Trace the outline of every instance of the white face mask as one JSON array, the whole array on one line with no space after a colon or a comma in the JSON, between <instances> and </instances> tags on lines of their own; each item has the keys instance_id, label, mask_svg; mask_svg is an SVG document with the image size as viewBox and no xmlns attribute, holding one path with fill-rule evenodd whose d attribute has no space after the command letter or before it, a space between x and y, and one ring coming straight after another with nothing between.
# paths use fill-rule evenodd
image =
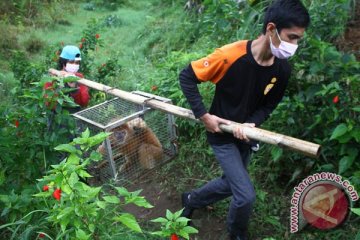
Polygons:
<instances>
[{"instance_id":1,"label":"white face mask","mask_svg":"<svg viewBox=\"0 0 360 240\"><path fill-rule=\"evenodd\" d=\"M79 64L75 64L67 63L65 69L67 72L74 73L78 72L79 68Z\"/></svg>"},{"instance_id":2,"label":"white face mask","mask_svg":"<svg viewBox=\"0 0 360 240\"><path fill-rule=\"evenodd\" d=\"M270 38L270 46L272 54L276 57L280 59L286 59L294 55L298 47L298 45L286 42L287 41L282 41L276 29L276 33L280 41L280 44L278 48L277 48L273 45L271 37Z\"/></svg>"}]
</instances>

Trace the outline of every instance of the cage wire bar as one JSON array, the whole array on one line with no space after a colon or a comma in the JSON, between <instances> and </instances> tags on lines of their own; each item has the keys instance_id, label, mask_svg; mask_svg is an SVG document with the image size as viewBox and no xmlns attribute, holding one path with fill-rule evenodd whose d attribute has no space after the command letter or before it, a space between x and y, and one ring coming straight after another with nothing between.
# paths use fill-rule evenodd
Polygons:
<instances>
[{"instance_id":1,"label":"cage wire bar","mask_svg":"<svg viewBox=\"0 0 360 240\"><path fill-rule=\"evenodd\" d=\"M97 105L78 112L72 115L77 119L78 130L82 131L89 128L93 135L102 131L113 133L102 143L95 150L102 154L102 161L93 163L89 166L88 171L93 177L91 183L96 185L113 180L118 184L125 186L135 182L161 165L169 161L177 154L175 118L172 114L153 109L146 106L146 101L142 104L137 104L118 98L114 98ZM172 103L170 99L139 91L131 92L149 99L155 99L167 103Z\"/></svg>"}]
</instances>

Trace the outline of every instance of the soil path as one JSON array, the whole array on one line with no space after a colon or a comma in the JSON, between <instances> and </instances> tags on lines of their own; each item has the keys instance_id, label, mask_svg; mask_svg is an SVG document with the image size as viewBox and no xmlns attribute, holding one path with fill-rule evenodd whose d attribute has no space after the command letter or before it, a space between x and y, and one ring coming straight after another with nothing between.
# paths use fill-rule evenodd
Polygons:
<instances>
[{"instance_id":1,"label":"soil path","mask_svg":"<svg viewBox=\"0 0 360 240\"><path fill-rule=\"evenodd\" d=\"M155 174L146 178L148 179L129 188L130 191L134 191L142 188L141 196L142 195L155 207L150 209L139 208L133 205L129 205L125 207L125 210L135 215L139 221L146 221L160 217L164 217L167 209L173 212L180 210L182 208L180 197L181 193L177 192L173 189L170 189L157 180ZM190 239L195 240L228 240L227 236L225 224L224 225L225 220L215 216L212 212L211 208L207 208L194 211L193 218L192 217L193 226L199 230L200 233Z\"/></svg>"}]
</instances>

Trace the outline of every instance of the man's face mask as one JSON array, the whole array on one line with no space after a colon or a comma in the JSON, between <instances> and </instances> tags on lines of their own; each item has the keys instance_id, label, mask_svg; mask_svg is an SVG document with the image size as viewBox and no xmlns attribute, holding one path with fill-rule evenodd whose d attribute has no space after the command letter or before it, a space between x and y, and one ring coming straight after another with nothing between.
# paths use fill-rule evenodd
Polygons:
<instances>
[{"instance_id":1,"label":"man's face mask","mask_svg":"<svg viewBox=\"0 0 360 240\"><path fill-rule=\"evenodd\" d=\"M270 46L272 54L276 57L280 59L286 59L294 55L298 47L298 45L286 42L286 41L281 40L281 39L276 28L276 33L280 41L280 44L278 48L277 48L273 45L271 37L270 38Z\"/></svg>"},{"instance_id":2,"label":"man's face mask","mask_svg":"<svg viewBox=\"0 0 360 240\"><path fill-rule=\"evenodd\" d=\"M67 63L65 69L67 72L74 73L78 72L79 68L79 64L77 64Z\"/></svg>"}]
</instances>

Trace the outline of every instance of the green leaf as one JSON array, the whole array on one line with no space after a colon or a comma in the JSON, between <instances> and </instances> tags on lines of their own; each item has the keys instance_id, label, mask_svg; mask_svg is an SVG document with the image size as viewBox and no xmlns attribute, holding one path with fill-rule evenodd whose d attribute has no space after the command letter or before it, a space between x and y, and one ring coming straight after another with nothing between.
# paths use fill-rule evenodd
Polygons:
<instances>
[{"instance_id":1,"label":"green leaf","mask_svg":"<svg viewBox=\"0 0 360 240\"><path fill-rule=\"evenodd\" d=\"M185 229L181 229L178 234L179 235L187 240L189 240L189 234L185 231L183 230Z\"/></svg>"},{"instance_id":2,"label":"green leaf","mask_svg":"<svg viewBox=\"0 0 360 240\"><path fill-rule=\"evenodd\" d=\"M74 211L74 207L67 207L65 208L61 211L60 212L57 216L56 218L59 219L63 218L70 214Z\"/></svg>"},{"instance_id":3,"label":"green leaf","mask_svg":"<svg viewBox=\"0 0 360 240\"><path fill-rule=\"evenodd\" d=\"M114 220L118 221L125 225L126 226L130 229L134 231L139 232L141 233L142 231L134 216L132 214L126 213L114 218Z\"/></svg>"},{"instance_id":4,"label":"green leaf","mask_svg":"<svg viewBox=\"0 0 360 240\"><path fill-rule=\"evenodd\" d=\"M352 166L353 162L355 158L348 156L344 156L344 158L343 156L339 162L339 174L342 174L343 173Z\"/></svg>"},{"instance_id":5,"label":"green leaf","mask_svg":"<svg viewBox=\"0 0 360 240\"><path fill-rule=\"evenodd\" d=\"M185 217L180 217L176 219L176 222L185 223L189 222L191 220Z\"/></svg>"},{"instance_id":6,"label":"green leaf","mask_svg":"<svg viewBox=\"0 0 360 240\"><path fill-rule=\"evenodd\" d=\"M69 180L68 178L68 182L70 186L70 187L74 187L74 186L79 180L79 179L78 175L74 172L72 173L71 174Z\"/></svg>"},{"instance_id":7,"label":"green leaf","mask_svg":"<svg viewBox=\"0 0 360 240\"><path fill-rule=\"evenodd\" d=\"M59 146L55 147L55 150L64 152L75 153L78 151L75 147L69 144L60 144L62 145L57 145Z\"/></svg>"},{"instance_id":8,"label":"green leaf","mask_svg":"<svg viewBox=\"0 0 360 240\"><path fill-rule=\"evenodd\" d=\"M93 233L95 230L95 225L93 224L89 224L89 227L88 225L89 230Z\"/></svg>"},{"instance_id":9,"label":"green leaf","mask_svg":"<svg viewBox=\"0 0 360 240\"><path fill-rule=\"evenodd\" d=\"M281 157L283 153L283 149L279 147L274 147L271 152L272 158L274 162L277 162Z\"/></svg>"},{"instance_id":10,"label":"green leaf","mask_svg":"<svg viewBox=\"0 0 360 240\"><path fill-rule=\"evenodd\" d=\"M171 213L172 212L167 209L166 212L166 218L169 220L173 220L173 214Z\"/></svg>"},{"instance_id":11,"label":"green leaf","mask_svg":"<svg viewBox=\"0 0 360 240\"><path fill-rule=\"evenodd\" d=\"M360 208L351 208L351 211L357 215L360 216Z\"/></svg>"},{"instance_id":12,"label":"green leaf","mask_svg":"<svg viewBox=\"0 0 360 240\"><path fill-rule=\"evenodd\" d=\"M198 230L193 227L189 226L187 226L182 229L189 234L194 234L198 233Z\"/></svg>"},{"instance_id":13,"label":"green leaf","mask_svg":"<svg viewBox=\"0 0 360 240\"><path fill-rule=\"evenodd\" d=\"M79 240L86 240L90 239L91 234L87 235L86 234L82 229L78 229L77 231L76 229L76 239Z\"/></svg>"},{"instance_id":14,"label":"green leaf","mask_svg":"<svg viewBox=\"0 0 360 240\"><path fill-rule=\"evenodd\" d=\"M150 221L152 222L161 223L167 223L169 220L162 217L157 218Z\"/></svg>"},{"instance_id":15,"label":"green leaf","mask_svg":"<svg viewBox=\"0 0 360 240\"><path fill-rule=\"evenodd\" d=\"M85 131L81 133L81 137L84 138L89 138L90 137L90 133L89 128L88 129L87 127Z\"/></svg>"},{"instance_id":16,"label":"green leaf","mask_svg":"<svg viewBox=\"0 0 360 240\"><path fill-rule=\"evenodd\" d=\"M35 197L48 197L52 195L53 194L49 191L44 191L46 192L40 192L36 194L32 195Z\"/></svg>"},{"instance_id":17,"label":"green leaf","mask_svg":"<svg viewBox=\"0 0 360 240\"><path fill-rule=\"evenodd\" d=\"M96 201L97 206L101 208L101 209L105 209L107 204L106 203L105 201Z\"/></svg>"},{"instance_id":18,"label":"green leaf","mask_svg":"<svg viewBox=\"0 0 360 240\"><path fill-rule=\"evenodd\" d=\"M64 232L65 232L67 226L70 220L69 218L62 218L60 222L61 228L63 233Z\"/></svg>"},{"instance_id":19,"label":"green leaf","mask_svg":"<svg viewBox=\"0 0 360 240\"><path fill-rule=\"evenodd\" d=\"M345 125L347 124L341 123L343 124L339 124L334 130L331 137L330 136L330 140L336 139L337 138L345 134L348 130L347 126Z\"/></svg>"},{"instance_id":20,"label":"green leaf","mask_svg":"<svg viewBox=\"0 0 360 240\"><path fill-rule=\"evenodd\" d=\"M357 111L355 112L360 112L360 106L352 108L352 110Z\"/></svg>"},{"instance_id":21,"label":"green leaf","mask_svg":"<svg viewBox=\"0 0 360 240\"><path fill-rule=\"evenodd\" d=\"M110 135L112 134L110 133L102 132L90 138L89 139L89 147L92 147L101 143Z\"/></svg>"},{"instance_id":22,"label":"green leaf","mask_svg":"<svg viewBox=\"0 0 360 240\"><path fill-rule=\"evenodd\" d=\"M71 153L69 157L67 159L67 163L69 164L78 165L80 161L80 159L76 154L72 153Z\"/></svg>"},{"instance_id":23,"label":"green leaf","mask_svg":"<svg viewBox=\"0 0 360 240\"><path fill-rule=\"evenodd\" d=\"M135 197L131 202L140 207L151 208L153 208L153 206L143 197Z\"/></svg>"},{"instance_id":24,"label":"green leaf","mask_svg":"<svg viewBox=\"0 0 360 240\"><path fill-rule=\"evenodd\" d=\"M87 172L84 170L79 170L78 173L79 176L83 178L89 178L93 176L91 175Z\"/></svg>"},{"instance_id":25,"label":"green leaf","mask_svg":"<svg viewBox=\"0 0 360 240\"><path fill-rule=\"evenodd\" d=\"M151 232L152 235L160 236L165 237L167 236L162 232L164 231L154 231L156 232Z\"/></svg>"},{"instance_id":26,"label":"green leaf","mask_svg":"<svg viewBox=\"0 0 360 240\"><path fill-rule=\"evenodd\" d=\"M115 188L121 196L127 197L130 196L130 193L126 188L122 187L115 187Z\"/></svg>"},{"instance_id":27,"label":"green leaf","mask_svg":"<svg viewBox=\"0 0 360 240\"><path fill-rule=\"evenodd\" d=\"M183 211L183 209L180 210L174 213L174 219L178 219L176 220L177 222L179 217L180 217Z\"/></svg>"},{"instance_id":28,"label":"green leaf","mask_svg":"<svg viewBox=\"0 0 360 240\"><path fill-rule=\"evenodd\" d=\"M114 196L104 196L103 199L107 202L115 204L119 204L120 203L120 199L118 197Z\"/></svg>"}]
</instances>

